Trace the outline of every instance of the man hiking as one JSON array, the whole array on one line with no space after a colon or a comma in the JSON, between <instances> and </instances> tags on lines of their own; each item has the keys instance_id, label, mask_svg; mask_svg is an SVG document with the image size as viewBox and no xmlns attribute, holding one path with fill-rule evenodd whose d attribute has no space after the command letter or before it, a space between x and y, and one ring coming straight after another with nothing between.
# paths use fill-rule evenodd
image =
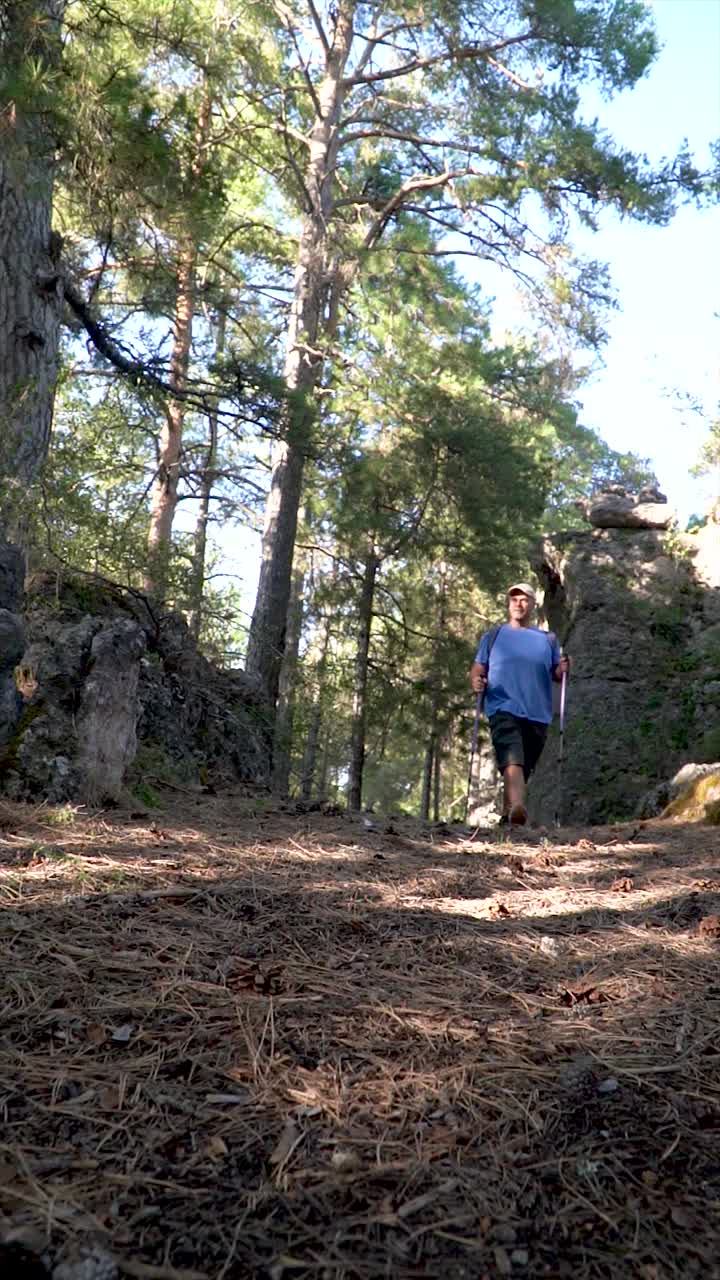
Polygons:
<instances>
[{"instance_id":1,"label":"man hiking","mask_svg":"<svg viewBox=\"0 0 720 1280\"><path fill-rule=\"evenodd\" d=\"M498 769L502 773L504 786L503 820L511 826L526 824L528 815L525 805L526 784L541 755L552 718L552 681L560 682L569 669L569 659L561 655L556 636L531 625L536 600L533 588L526 583L517 583L507 590L508 622L483 634L470 674L472 689L484 697Z\"/></svg>"}]
</instances>

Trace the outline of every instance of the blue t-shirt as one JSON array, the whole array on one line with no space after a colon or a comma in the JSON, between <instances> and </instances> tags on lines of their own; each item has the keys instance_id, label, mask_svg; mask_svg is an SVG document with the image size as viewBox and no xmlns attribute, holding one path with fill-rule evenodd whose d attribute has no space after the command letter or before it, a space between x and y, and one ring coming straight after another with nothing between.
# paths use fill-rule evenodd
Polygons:
<instances>
[{"instance_id":1,"label":"blue t-shirt","mask_svg":"<svg viewBox=\"0 0 720 1280\"><path fill-rule=\"evenodd\" d=\"M501 710L515 716L547 724L552 721L552 673L561 657L556 637L552 634L532 627L515 628L505 623L496 635L490 654L485 706L488 717ZM487 665L491 633L485 633L480 642L475 662Z\"/></svg>"}]
</instances>

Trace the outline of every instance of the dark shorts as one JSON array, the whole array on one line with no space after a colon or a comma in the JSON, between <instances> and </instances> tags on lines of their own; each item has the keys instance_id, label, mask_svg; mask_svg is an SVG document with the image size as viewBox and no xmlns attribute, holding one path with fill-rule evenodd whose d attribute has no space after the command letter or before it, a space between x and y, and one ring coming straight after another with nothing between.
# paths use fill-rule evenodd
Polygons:
<instances>
[{"instance_id":1,"label":"dark shorts","mask_svg":"<svg viewBox=\"0 0 720 1280\"><path fill-rule=\"evenodd\" d=\"M492 741L498 767L501 772L509 765L520 765L523 769L525 780L528 780L538 761L544 747L548 731L548 725L515 716L507 712L499 711L489 718Z\"/></svg>"}]
</instances>

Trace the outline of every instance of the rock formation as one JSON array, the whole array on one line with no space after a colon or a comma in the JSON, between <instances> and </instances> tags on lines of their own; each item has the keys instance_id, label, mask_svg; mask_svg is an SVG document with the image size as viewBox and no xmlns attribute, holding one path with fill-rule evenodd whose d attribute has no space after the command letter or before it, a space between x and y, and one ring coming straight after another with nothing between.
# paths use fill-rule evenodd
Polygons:
<instances>
[{"instance_id":1,"label":"rock formation","mask_svg":"<svg viewBox=\"0 0 720 1280\"><path fill-rule=\"evenodd\" d=\"M0 748L13 734L18 721L22 704L15 682L15 669L23 654L25 639L24 627L19 612L22 596L23 565L20 553L16 547L0 542Z\"/></svg>"},{"instance_id":2,"label":"rock formation","mask_svg":"<svg viewBox=\"0 0 720 1280\"><path fill-rule=\"evenodd\" d=\"M3 572L0 561L0 632L0 717L0 791L17 799L76 800L93 803L117 800L129 782L153 782L153 776L196 779L200 770L214 781L262 781L267 774L261 706L241 672L220 672L197 651L184 621L174 614L152 614L141 599L88 579L42 575L31 582L26 602L26 641L16 613L20 597L20 573Z\"/></svg>"},{"instance_id":3,"label":"rock formation","mask_svg":"<svg viewBox=\"0 0 720 1280\"><path fill-rule=\"evenodd\" d=\"M629 527L624 506L616 524L608 527L596 524L592 513L610 510L606 497L629 498L617 493L591 499L587 514L594 527L545 539L534 555L534 566L545 590L543 609L549 626L556 632L574 661L569 691L564 774L564 816L567 821L596 822L625 818L654 807L647 797L687 762L709 763L720 759L720 526L712 521L692 536L667 533L656 527ZM531 790L532 814L544 822L553 819L558 785L556 723ZM667 801L658 791L654 811L659 812ZM632 511L647 505L630 498Z\"/></svg>"},{"instance_id":4,"label":"rock formation","mask_svg":"<svg viewBox=\"0 0 720 1280\"><path fill-rule=\"evenodd\" d=\"M577 501L576 506L592 526L602 528L639 528L668 529L673 521L674 513L668 505L666 496L655 488L648 487L637 494L630 494L622 486L614 485L599 491L590 498Z\"/></svg>"}]
</instances>

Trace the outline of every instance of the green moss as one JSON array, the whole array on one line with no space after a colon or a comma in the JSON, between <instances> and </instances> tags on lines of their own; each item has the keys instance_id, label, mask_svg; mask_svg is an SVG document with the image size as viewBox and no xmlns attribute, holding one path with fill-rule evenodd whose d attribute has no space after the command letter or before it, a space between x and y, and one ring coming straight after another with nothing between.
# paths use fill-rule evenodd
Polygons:
<instances>
[{"instance_id":1,"label":"green moss","mask_svg":"<svg viewBox=\"0 0 720 1280\"><path fill-rule=\"evenodd\" d=\"M44 708L42 704L26 704L21 714L15 731L0 753L0 778L5 775L17 769L17 755L24 735L29 727L39 716L43 714Z\"/></svg>"},{"instance_id":2,"label":"green moss","mask_svg":"<svg viewBox=\"0 0 720 1280\"><path fill-rule=\"evenodd\" d=\"M720 798L705 806L705 822L714 826L720 826Z\"/></svg>"},{"instance_id":3,"label":"green moss","mask_svg":"<svg viewBox=\"0 0 720 1280\"><path fill-rule=\"evenodd\" d=\"M704 819L708 807L720 802L720 771L714 771L698 779L683 790L679 796L666 807L662 816L666 818L683 818L689 821Z\"/></svg>"}]
</instances>

